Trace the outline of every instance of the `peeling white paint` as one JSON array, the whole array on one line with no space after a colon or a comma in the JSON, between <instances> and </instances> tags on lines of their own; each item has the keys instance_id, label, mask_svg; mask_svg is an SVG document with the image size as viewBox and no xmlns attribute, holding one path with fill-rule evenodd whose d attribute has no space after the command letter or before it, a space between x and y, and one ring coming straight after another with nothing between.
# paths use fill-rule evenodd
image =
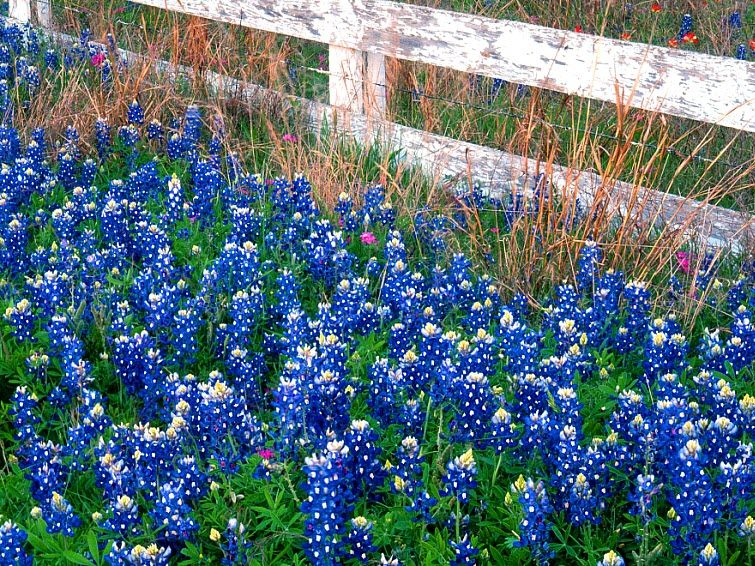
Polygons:
<instances>
[{"instance_id":1,"label":"peeling white paint","mask_svg":"<svg viewBox=\"0 0 755 566\"><path fill-rule=\"evenodd\" d=\"M494 77L517 83L615 103L617 86L624 105L755 132L755 63L555 29L519 22L500 20L382 0L320 0L313 2L292 0L134 0L138 3L366 52Z\"/></svg>"}]
</instances>

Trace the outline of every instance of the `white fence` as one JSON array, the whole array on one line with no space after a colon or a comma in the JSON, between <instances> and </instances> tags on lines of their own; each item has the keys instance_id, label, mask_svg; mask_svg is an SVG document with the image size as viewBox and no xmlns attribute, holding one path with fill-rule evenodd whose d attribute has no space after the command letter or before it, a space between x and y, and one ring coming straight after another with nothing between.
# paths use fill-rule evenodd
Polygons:
<instances>
[{"instance_id":1,"label":"white fence","mask_svg":"<svg viewBox=\"0 0 755 566\"><path fill-rule=\"evenodd\" d=\"M570 94L734 128L755 133L755 63L599 37L586 34L381 0L135 0L136 3L232 24L329 44L329 106L297 98L298 103L308 110L312 127L319 128L324 120L367 144L376 138L391 146L402 148L409 160L422 164L431 173L465 178L470 174L492 191L503 189L507 179L546 168L545 163L403 126L385 120L385 56L415 61ZM755 232L753 217L708 204L644 188L639 191L635 186L555 165L547 169L559 175L587 201L599 197L609 202L616 214L625 214L629 205L645 219L700 235L715 245L752 242ZM219 92L228 95L292 97L210 72L206 78ZM31 0L10 0L10 14L16 19L27 22L33 14ZM43 27L50 27L49 2L37 2L36 18ZM191 72L160 61L162 70ZM631 205L626 204L630 194L636 198Z\"/></svg>"}]
</instances>

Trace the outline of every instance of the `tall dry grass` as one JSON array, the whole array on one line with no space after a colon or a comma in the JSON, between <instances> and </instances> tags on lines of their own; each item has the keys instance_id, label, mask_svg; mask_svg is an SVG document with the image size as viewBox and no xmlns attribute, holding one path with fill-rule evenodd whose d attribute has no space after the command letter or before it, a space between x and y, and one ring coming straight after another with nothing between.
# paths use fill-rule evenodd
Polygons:
<instances>
[{"instance_id":1,"label":"tall dry grass","mask_svg":"<svg viewBox=\"0 0 755 566\"><path fill-rule=\"evenodd\" d=\"M553 185L539 195L537 214L520 216L508 229L491 230L485 211L465 209L466 220L454 245L481 260L495 258L488 266L503 290L523 292L535 302L542 291L574 275L577 251L587 239L599 239L606 253L606 264L641 280L660 281L676 270L675 253L692 245L687 231L696 218L682 217L680 204L675 225L660 225L648 216L648 187L668 191L683 191L692 199L713 203L725 198L752 213L755 193L755 160L751 157L735 170L720 167L738 151L743 136L714 127L684 123L654 114L532 89L522 101L515 85L508 85L501 94L515 111L491 122L471 96L467 74L389 59L387 65L389 119L402 120L401 97L412 91L425 91L412 109L420 128L472 141L492 141L501 149L540 160L540 171L550 176L558 162L575 175L580 171L596 171L604 180L587 208L568 175L564 189L555 195ZM387 150L377 157L350 144L317 139L286 105L274 100L261 109L236 101L217 100L204 88L203 75L208 69L283 91L290 86L286 63L297 46L271 34L147 9L138 24L119 29L115 18L97 3L87 18L96 38L111 33L127 46L146 55L146 61L116 74L113 97L89 90L85 82L69 78L67 90L49 106L31 110L29 122L42 118L59 130L72 123L87 131L96 117L122 121L126 106L137 94L149 117L160 116L200 99L215 105L213 112L224 115L230 131L242 122L265 130L265 144L237 137L229 148L243 155L264 153L269 174L307 174L321 203L332 206L342 190L357 194L369 184L382 183L398 212L411 224L419 206L439 213L460 207L443 179L427 179L424 173L394 161ZM154 73L150 64L159 57L193 68L194 78L189 94ZM629 188L620 216L616 217L616 181L621 177ZM668 171L667 153L685 148L675 171ZM457 105L453 128L449 128L447 100L466 102L471 106ZM696 155L709 159L702 173L690 174ZM584 18L599 21L601 6L597 1ZM69 17L60 27L76 32L80 21ZM699 304L692 301L683 315L694 316ZM554 114L564 119L567 129L553 124ZM570 221L579 207L585 208L574 226ZM283 141L284 133L295 134L298 142ZM548 0L554 12L563 2ZM607 135L591 135L599 125Z\"/></svg>"}]
</instances>

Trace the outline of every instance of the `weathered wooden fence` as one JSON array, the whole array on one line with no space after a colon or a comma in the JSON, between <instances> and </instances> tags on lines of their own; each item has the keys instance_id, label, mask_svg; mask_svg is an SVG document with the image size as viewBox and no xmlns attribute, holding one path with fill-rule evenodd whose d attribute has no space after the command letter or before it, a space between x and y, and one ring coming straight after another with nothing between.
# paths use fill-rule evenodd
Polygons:
<instances>
[{"instance_id":1,"label":"weathered wooden fence","mask_svg":"<svg viewBox=\"0 0 755 566\"><path fill-rule=\"evenodd\" d=\"M684 118L755 133L755 63L611 39L586 34L381 0L134 0L141 4L236 25L329 44L329 105L296 99L308 112L312 126L318 128L326 121L367 144L375 139L404 150L407 157L437 175L472 176L492 191L503 190L509 181L523 173L546 169L545 163L403 126L386 121L385 56L414 61ZM639 197L643 218L669 226L676 226L703 237L713 245L751 244L755 235L753 218L749 215L617 181L555 165L550 172L558 174L586 200L603 197L618 215L626 211L628 196ZM226 95L287 97L265 88L208 72L207 79L217 91ZM10 0L10 16L18 20L31 20L33 0ZM44 28L50 25L49 1L36 3L36 19ZM189 69L178 69L159 61L162 70L190 73Z\"/></svg>"}]
</instances>

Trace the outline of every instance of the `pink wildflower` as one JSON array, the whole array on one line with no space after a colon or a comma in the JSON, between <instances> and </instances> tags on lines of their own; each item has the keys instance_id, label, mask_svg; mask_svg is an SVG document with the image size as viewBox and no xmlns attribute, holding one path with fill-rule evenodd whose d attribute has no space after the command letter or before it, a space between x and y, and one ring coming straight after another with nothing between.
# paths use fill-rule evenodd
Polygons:
<instances>
[{"instance_id":1,"label":"pink wildflower","mask_svg":"<svg viewBox=\"0 0 755 566\"><path fill-rule=\"evenodd\" d=\"M100 67L104 62L106 57L104 53L100 52L97 53L91 57L91 61L92 65L96 67Z\"/></svg>"},{"instance_id":2,"label":"pink wildflower","mask_svg":"<svg viewBox=\"0 0 755 566\"><path fill-rule=\"evenodd\" d=\"M690 258L688 253L683 251L679 251L675 254L679 266L685 274L690 274Z\"/></svg>"},{"instance_id":3,"label":"pink wildflower","mask_svg":"<svg viewBox=\"0 0 755 566\"><path fill-rule=\"evenodd\" d=\"M494 227L490 229L491 232L495 234L498 234L500 230L499 229L498 227Z\"/></svg>"},{"instance_id":4,"label":"pink wildflower","mask_svg":"<svg viewBox=\"0 0 755 566\"><path fill-rule=\"evenodd\" d=\"M363 244L369 245L373 245L377 243L378 241L374 234L370 232L364 232L360 235L360 239Z\"/></svg>"},{"instance_id":5,"label":"pink wildflower","mask_svg":"<svg viewBox=\"0 0 755 566\"><path fill-rule=\"evenodd\" d=\"M298 140L297 136L293 135L294 134L287 133L282 136L282 140L285 142L296 143Z\"/></svg>"},{"instance_id":6,"label":"pink wildflower","mask_svg":"<svg viewBox=\"0 0 755 566\"><path fill-rule=\"evenodd\" d=\"M266 449L260 449L257 454L265 460L269 460L275 457L275 453L273 450L265 448Z\"/></svg>"}]
</instances>

